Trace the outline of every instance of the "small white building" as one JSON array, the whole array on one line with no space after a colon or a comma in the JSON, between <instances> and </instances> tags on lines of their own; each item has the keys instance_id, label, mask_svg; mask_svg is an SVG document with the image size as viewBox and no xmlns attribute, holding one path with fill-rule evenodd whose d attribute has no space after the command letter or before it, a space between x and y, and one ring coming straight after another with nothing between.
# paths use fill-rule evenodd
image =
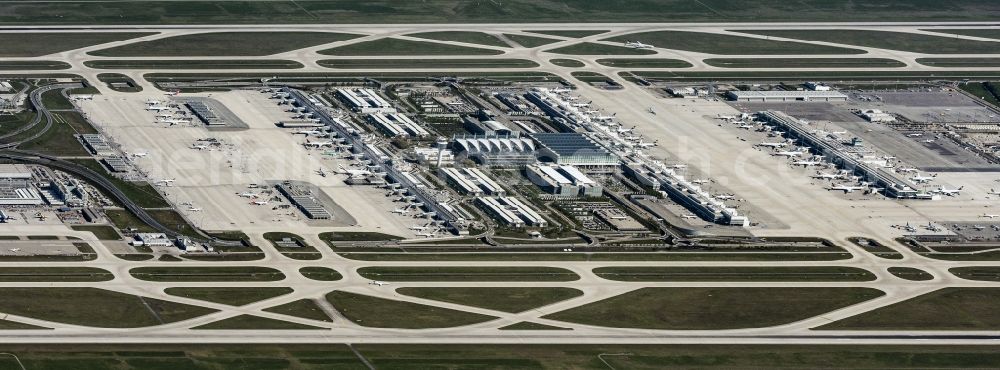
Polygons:
<instances>
[{"instance_id":1,"label":"small white building","mask_svg":"<svg viewBox=\"0 0 1000 370\"><path fill-rule=\"evenodd\" d=\"M137 233L131 245L137 246L160 247L170 247L174 245L174 243L166 234L160 233Z\"/></svg>"},{"instance_id":2,"label":"small white building","mask_svg":"<svg viewBox=\"0 0 1000 370\"><path fill-rule=\"evenodd\" d=\"M891 114L882 111L877 109L868 109L860 112L860 116L870 122L877 123L888 123L896 121L896 117Z\"/></svg>"}]
</instances>

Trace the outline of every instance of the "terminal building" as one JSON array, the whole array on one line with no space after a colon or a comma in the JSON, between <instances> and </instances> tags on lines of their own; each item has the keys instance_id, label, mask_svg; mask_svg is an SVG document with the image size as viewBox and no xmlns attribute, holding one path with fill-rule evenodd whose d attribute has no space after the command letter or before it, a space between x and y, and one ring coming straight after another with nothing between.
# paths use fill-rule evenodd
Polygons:
<instances>
[{"instance_id":1,"label":"terminal building","mask_svg":"<svg viewBox=\"0 0 1000 370\"><path fill-rule=\"evenodd\" d=\"M513 197L505 196L503 197L482 197L476 198L476 204L484 211L494 218L508 226L515 227L522 227L526 226L539 227L546 227L548 224L546 220L529 206L520 200Z\"/></svg>"},{"instance_id":2,"label":"terminal building","mask_svg":"<svg viewBox=\"0 0 1000 370\"><path fill-rule=\"evenodd\" d=\"M645 161L640 157L623 163L623 172L641 184L662 191L673 200L704 220L720 224L746 227L750 225L750 221L748 217L739 213L735 208L727 206L724 201L714 197L698 185L687 180L673 170L655 161Z\"/></svg>"},{"instance_id":3,"label":"terminal building","mask_svg":"<svg viewBox=\"0 0 1000 370\"><path fill-rule=\"evenodd\" d=\"M546 191L557 196L574 197L598 197L602 195L603 187L599 184L591 179L574 166L562 165L536 164L526 167L525 171L529 180Z\"/></svg>"},{"instance_id":4,"label":"terminal building","mask_svg":"<svg viewBox=\"0 0 1000 370\"><path fill-rule=\"evenodd\" d=\"M494 135L464 135L454 137L452 144L453 149L461 156L473 159L487 166L504 167L511 167L529 164L536 162L535 151L536 147L535 142L530 138L517 135L508 135L504 136Z\"/></svg>"},{"instance_id":5,"label":"terminal building","mask_svg":"<svg viewBox=\"0 0 1000 370\"><path fill-rule=\"evenodd\" d=\"M848 152L840 142L828 141L815 134L813 129L804 125L797 119L779 111L762 111L757 114L760 119L781 129L789 138L798 140L801 145L810 147L818 154L823 155L826 159L842 169L850 171L876 187L883 188L886 196L898 198L909 198L932 199L931 195L919 193L909 181L900 177L894 172L866 163L861 159Z\"/></svg>"},{"instance_id":6,"label":"terminal building","mask_svg":"<svg viewBox=\"0 0 1000 370\"><path fill-rule=\"evenodd\" d=\"M618 166L620 162L618 158L594 140L582 133L534 133L529 135L537 144L539 157L548 159L552 162L563 165L572 165L584 167L597 167Z\"/></svg>"},{"instance_id":7,"label":"terminal building","mask_svg":"<svg viewBox=\"0 0 1000 370\"><path fill-rule=\"evenodd\" d=\"M382 113L384 114L395 113L398 111L388 101L383 98L375 91L371 89L337 89L337 97L350 106L353 111L360 113Z\"/></svg>"},{"instance_id":8,"label":"terminal building","mask_svg":"<svg viewBox=\"0 0 1000 370\"><path fill-rule=\"evenodd\" d=\"M848 101L848 96L837 91L827 90L795 90L793 91L731 91L727 93L729 99L735 101L751 102L802 101Z\"/></svg>"}]
</instances>

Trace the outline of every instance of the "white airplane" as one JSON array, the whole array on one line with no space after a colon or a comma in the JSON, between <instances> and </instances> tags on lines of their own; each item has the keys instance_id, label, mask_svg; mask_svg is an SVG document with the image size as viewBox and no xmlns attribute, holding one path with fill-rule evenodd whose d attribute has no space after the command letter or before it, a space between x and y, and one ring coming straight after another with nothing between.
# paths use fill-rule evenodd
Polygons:
<instances>
[{"instance_id":1,"label":"white airplane","mask_svg":"<svg viewBox=\"0 0 1000 370\"><path fill-rule=\"evenodd\" d=\"M823 163L819 161L807 160L800 160L792 162L793 165L797 165L805 167L813 166L817 166L822 164Z\"/></svg>"},{"instance_id":2,"label":"white airplane","mask_svg":"<svg viewBox=\"0 0 1000 370\"><path fill-rule=\"evenodd\" d=\"M797 157L807 153L807 151L802 149L796 149L798 150L790 151L779 151L771 153L772 156L778 156L793 157Z\"/></svg>"},{"instance_id":3,"label":"white airplane","mask_svg":"<svg viewBox=\"0 0 1000 370\"><path fill-rule=\"evenodd\" d=\"M414 235L420 236L427 237L427 238L432 237L436 234L433 233L419 233Z\"/></svg>"},{"instance_id":4,"label":"white airplane","mask_svg":"<svg viewBox=\"0 0 1000 370\"><path fill-rule=\"evenodd\" d=\"M918 172L916 176L910 178L910 180L915 182L918 183L927 183L935 179L936 178L936 174L928 176L921 176Z\"/></svg>"},{"instance_id":5,"label":"white airplane","mask_svg":"<svg viewBox=\"0 0 1000 370\"><path fill-rule=\"evenodd\" d=\"M200 150L204 150L209 149L209 146L204 144L194 144L190 147L193 149Z\"/></svg>"},{"instance_id":6,"label":"white airplane","mask_svg":"<svg viewBox=\"0 0 1000 370\"><path fill-rule=\"evenodd\" d=\"M650 114L654 114L655 115L656 113L653 107L649 107L647 110Z\"/></svg>"},{"instance_id":7,"label":"white airplane","mask_svg":"<svg viewBox=\"0 0 1000 370\"><path fill-rule=\"evenodd\" d=\"M145 102L148 106L160 105L161 102L157 100L151 99L150 99Z\"/></svg>"},{"instance_id":8,"label":"white airplane","mask_svg":"<svg viewBox=\"0 0 1000 370\"><path fill-rule=\"evenodd\" d=\"M861 190L866 188L863 186L853 186L841 184L839 185L835 185L828 188L828 190L835 191L833 190L843 191L846 193L851 193L857 190Z\"/></svg>"},{"instance_id":9,"label":"white airplane","mask_svg":"<svg viewBox=\"0 0 1000 370\"><path fill-rule=\"evenodd\" d=\"M994 219L992 218L995 218L1000 217L1000 214L984 214L979 217Z\"/></svg>"},{"instance_id":10,"label":"white airplane","mask_svg":"<svg viewBox=\"0 0 1000 370\"><path fill-rule=\"evenodd\" d=\"M761 142L763 143L756 144L756 146L765 147L775 148L779 148L784 147L788 145L788 143L784 142Z\"/></svg>"},{"instance_id":11,"label":"white airplane","mask_svg":"<svg viewBox=\"0 0 1000 370\"><path fill-rule=\"evenodd\" d=\"M166 106L158 105L151 105L146 108L147 111L156 111L158 112L173 109L171 108Z\"/></svg>"},{"instance_id":12,"label":"white airplane","mask_svg":"<svg viewBox=\"0 0 1000 370\"><path fill-rule=\"evenodd\" d=\"M912 137L919 137L924 135L921 133L910 133L912 134L908 134L905 136Z\"/></svg>"},{"instance_id":13,"label":"white airplane","mask_svg":"<svg viewBox=\"0 0 1000 370\"><path fill-rule=\"evenodd\" d=\"M391 213L401 214L405 214L408 213L408 209L406 208L399 208L392 210Z\"/></svg>"},{"instance_id":14,"label":"white airplane","mask_svg":"<svg viewBox=\"0 0 1000 370\"><path fill-rule=\"evenodd\" d=\"M681 218L684 219L694 219L698 218L697 216L689 214L688 214L681 215Z\"/></svg>"},{"instance_id":15,"label":"white airplane","mask_svg":"<svg viewBox=\"0 0 1000 370\"><path fill-rule=\"evenodd\" d=\"M835 174L818 172L817 174L812 176L814 178L823 179L827 179L831 180L834 179L840 179L846 177L842 174Z\"/></svg>"},{"instance_id":16,"label":"white airplane","mask_svg":"<svg viewBox=\"0 0 1000 370\"><path fill-rule=\"evenodd\" d=\"M200 208L194 207L189 207L187 210L191 212L200 212L204 209Z\"/></svg>"},{"instance_id":17,"label":"white airplane","mask_svg":"<svg viewBox=\"0 0 1000 370\"><path fill-rule=\"evenodd\" d=\"M372 280L369 284L371 285L375 285L380 286L388 285L388 283L383 281Z\"/></svg>"},{"instance_id":18,"label":"white airplane","mask_svg":"<svg viewBox=\"0 0 1000 370\"><path fill-rule=\"evenodd\" d=\"M312 142L308 140L303 144L303 145L308 148L316 148L331 147L335 145L332 141Z\"/></svg>"},{"instance_id":19,"label":"white airplane","mask_svg":"<svg viewBox=\"0 0 1000 370\"><path fill-rule=\"evenodd\" d=\"M245 198L256 198L260 195L259 194L251 192L245 192L241 193L238 193L239 196Z\"/></svg>"},{"instance_id":20,"label":"white airplane","mask_svg":"<svg viewBox=\"0 0 1000 370\"><path fill-rule=\"evenodd\" d=\"M919 171L915 168L909 167L903 167L905 168L901 168L897 169L897 172L908 173L912 172L916 172Z\"/></svg>"},{"instance_id":21,"label":"white airplane","mask_svg":"<svg viewBox=\"0 0 1000 370\"><path fill-rule=\"evenodd\" d=\"M175 182L175 179L162 179L155 181L155 184L159 185L163 185L170 186Z\"/></svg>"},{"instance_id":22,"label":"white airplane","mask_svg":"<svg viewBox=\"0 0 1000 370\"><path fill-rule=\"evenodd\" d=\"M301 134L307 136L317 136L324 135L327 133L317 130L300 130L293 133L296 134Z\"/></svg>"},{"instance_id":23,"label":"white airplane","mask_svg":"<svg viewBox=\"0 0 1000 370\"><path fill-rule=\"evenodd\" d=\"M173 126L183 124L188 124L192 121L185 119L161 119L160 122L169 124L169 126Z\"/></svg>"},{"instance_id":24,"label":"white airplane","mask_svg":"<svg viewBox=\"0 0 1000 370\"><path fill-rule=\"evenodd\" d=\"M269 200L253 200L255 201L250 202L255 205L267 205L269 202Z\"/></svg>"},{"instance_id":25,"label":"white airplane","mask_svg":"<svg viewBox=\"0 0 1000 370\"><path fill-rule=\"evenodd\" d=\"M149 153L147 152L136 152L132 153L128 153L128 155L134 158L144 157L148 156Z\"/></svg>"},{"instance_id":26,"label":"white airplane","mask_svg":"<svg viewBox=\"0 0 1000 370\"><path fill-rule=\"evenodd\" d=\"M644 142L640 140L640 141L635 144L641 148L647 148L657 146L657 141L651 142Z\"/></svg>"},{"instance_id":27,"label":"white airplane","mask_svg":"<svg viewBox=\"0 0 1000 370\"><path fill-rule=\"evenodd\" d=\"M956 189L947 189L946 187L942 186L935 190L932 190L932 193L935 193L949 196L953 196L960 195L961 190L965 187L961 186Z\"/></svg>"},{"instance_id":28,"label":"white airplane","mask_svg":"<svg viewBox=\"0 0 1000 370\"><path fill-rule=\"evenodd\" d=\"M628 47L635 49L644 49L653 48L653 46L651 45L645 44L638 41L625 41L624 44L627 48Z\"/></svg>"},{"instance_id":29,"label":"white airplane","mask_svg":"<svg viewBox=\"0 0 1000 370\"><path fill-rule=\"evenodd\" d=\"M341 165L339 168L341 174L346 174L352 177L368 176L372 175L372 171L357 169L348 169Z\"/></svg>"},{"instance_id":30,"label":"white airplane","mask_svg":"<svg viewBox=\"0 0 1000 370\"><path fill-rule=\"evenodd\" d=\"M717 119L725 120L729 120L729 121L738 119L737 118L737 117L733 115L723 115L719 114L717 117Z\"/></svg>"},{"instance_id":31,"label":"white airplane","mask_svg":"<svg viewBox=\"0 0 1000 370\"><path fill-rule=\"evenodd\" d=\"M1000 195L1000 192L996 191L995 189L991 188L989 192L986 193L989 195Z\"/></svg>"},{"instance_id":32,"label":"white airplane","mask_svg":"<svg viewBox=\"0 0 1000 370\"><path fill-rule=\"evenodd\" d=\"M421 231L425 230L429 228L428 226L420 226L416 225L409 228L412 230L416 230Z\"/></svg>"},{"instance_id":33,"label":"white airplane","mask_svg":"<svg viewBox=\"0 0 1000 370\"><path fill-rule=\"evenodd\" d=\"M691 183L697 184L699 185L704 184L709 182L709 180L707 179L694 179L696 180L692 180Z\"/></svg>"},{"instance_id":34,"label":"white airplane","mask_svg":"<svg viewBox=\"0 0 1000 370\"><path fill-rule=\"evenodd\" d=\"M735 198L735 195L729 194L722 194L718 195L715 195L714 197L720 200L730 200Z\"/></svg>"}]
</instances>

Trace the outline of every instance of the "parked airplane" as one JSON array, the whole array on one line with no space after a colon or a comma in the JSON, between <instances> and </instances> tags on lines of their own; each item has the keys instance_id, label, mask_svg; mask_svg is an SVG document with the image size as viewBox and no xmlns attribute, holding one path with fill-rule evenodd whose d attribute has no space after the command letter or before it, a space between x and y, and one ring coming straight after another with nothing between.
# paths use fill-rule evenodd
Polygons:
<instances>
[{"instance_id":1,"label":"parked airplane","mask_svg":"<svg viewBox=\"0 0 1000 370\"><path fill-rule=\"evenodd\" d=\"M942 186L935 190L932 190L932 193L935 193L949 196L953 196L960 195L961 190L965 187L961 186L956 189L947 189L946 187Z\"/></svg>"},{"instance_id":2,"label":"parked airplane","mask_svg":"<svg viewBox=\"0 0 1000 370\"><path fill-rule=\"evenodd\" d=\"M258 205L267 205L269 202L269 200L256 200L251 202L253 203L251 204Z\"/></svg>"},{"instance_id":3,"label":"parked airplane","mask_svg":"<svg viewBox=\"0 0 1000 370\"><path fill-rule=\"evenodd\" d=\"M805 167L821 165L823 162L811 160L800 160L792 162L793 165L797 165Z\"/></svg>"},{"instance_id":4,"label":"parked airplane","mask_svg":"<svg viewBox=\"0 0 1000 370\"><path fill-rule=\"evenodd\" d=\"M191 212L201 212L203 210L202 208L190 207L187 210Z\"/></svg>"},{"instance_id":5,"label":"parked airplane","mask_svg":"<svg viewBox=\"0 0 1000 370\"><path fill-rule=\"evenodd\" d=\"M812 176L813 178L826 179L840 179L845 177L845 175L841 174L836 174L817 172L817 174Z\"/></svg>"},{"instance_id":6,"label":"parked airplane","mask_svg":"<svg viewBox=\"0 0 1000 370\"><path fill-rule=\"evenodd\" d=\"M239 193L237 194L241 197L248 198L256 198L260 195L258 193L248 192L244 192L243 193Z\"/></svg>"},{"instance_id":7,"label":"parked airplane","mask_svg":"<svg viewBox=\"0 0 1000 370\"><path fill-rule=\"evenodd\" d=\"M641 148L647 148L657 146L657 141L654 140L653 142L644 142L640 140L640 141L635 144Z\"/></svg>"},{"instance_id":8,"label":"parked airplane","mask_svg":"<svg viewBox=\"0 0 1000 370\"><path fill-rule=\"evenodd\" d=\"M784 147L788 145L788 143L784 142L763 142L756 145L757 146L763 147L778 148Z\"/></svg>"},{"instance_id":9,"label":"parked airplane","mask_svg":"<svg viewBox=\"0 0 1000 370\"><path fill-rule=\"evenodd\" d=\"M156 112L173 109L171 108L166 106L158 105L151 105L146 108L146 110L151 111L158 111Z\"/></svg>"},{"instance_id":10,"label":"parked airplane","mask_svg":"<svg viewBox=\"0 0 1000 370\"><path fill-rule=\"evenodd\" d=\"M367 170L353 169L348 169L341 165L339 168L342 174L346 174L352 177L367 176L372 175L372 172Z\"/></svg>"},{"instance_id":11,"label":"parked airplane","mask_svg":"<svg viewBox=\"0 0 1000 370\"><path fill-rule=\"evenodd\" d=\"M204 144L192 144L191 148L193 149L200 150L204 150L209 149L209 146Z\"/></svg>"},{"instance_id":12,"label":"parked airplane","mask_svg":"<svg viewBox=\"0 0 1000 370\"><path fill-rule=\"evenodd\" d=\"M126 153L130 156L134 158L143 157L149 156L147 155L150 153L146 152L135 152L133 153Z\"/></svg>"},{"instance_id":13,"label":"parked airplane","mask_svg":"<svg viewBox=\"0 0 1000 370\"><path fill-rule=\"evenodd\" d=\"M293 133L296 134L301 134L307 136L315 136L328 135L327 133L317 130L300 130Z\"/></svg>"},{"instance_id":14,"label":"parked airplane","mask_svg":"<svg viewBox=\"0 0 1000 370\"><path fill-rule=\"evenodd\" d=\"M698 218L697 216L689 214L688 214L681 215L681 218L684 219L694 219Z\"/></svg>"},{"instance_id":15,"label":"parked airplane","mask_svg":"<svg viewBox=\"0 0 1000 370\"><path fill-rule=\"evenodd\" d=\"M995 189L991 188L989 192L986 193L989 195L1000 195L1000 192L996 191Z\"/></svg>"},{"instance_id":16,"label":"parked airplane","mask_svg":"<svg viewBox=\"0 0 1000 370\"><path fill-rule=\"evenodd\" d=\"M915 182L918 183L927 183L936 178L936 174L928 176L921 176L918 171L916 176L910 178L910 180Z\"/></svg>"},{"instance_id":17,"label":"parked airplane","mask_svg":"<svg viewBox=\"0 0 1000 370\"><path fill-rule=\"evenodd\" d=\"M653 46L637 41L625 41L624 45L631 48L638 49L644 49L653 48Z\"/></svg>"},{"instance_id":18,"label":"parked airplane","mask_svg":"<svg viewBox=\"0 0 1000 370\"><path fill-rule=\"evenodd\" d=\"M828 188L828 190L834 191L833 190L843 191L846 193L851 193L857 190L861 190L866 188L863 186L853 186L841 184L839 185L835 185Z\"/></svg>"},{"instance_id":19,"label":"parked airplane","mask_svg":"<svg viewBox=\"0 0 1000 370\"><path fill-rule=\"evenodd\" d=\"M807 153L807 151L803 149L797 149L793 151L779 151L771 153L771 155L775 156L796 157L800 156Z\"/></svg>"},{"instance_id":20,"label":"parked airplane","mask_svg":"<svg viewBox=\"0 0 1000 370\"><path fill-rule=\"evenodd\" d=\"M388 283L386 282L374 280L373 280L368 284L373 285L381 286L388 285Z\"/></svg>"},{"instance_id":21,"label":"parked airplane","mask_svg":"<svg viewBox=\"0 0 1000 370\"><path fill-rule=\"evenodd\" d=\"M308 148L314 148L331 147L335 145L332 141L312 142L307 139L307 140L303 145L307 147Z\"/></svg>"},{"instance_id":22,"label":"parked airplane","mask_svg":"<svg viewBox=\"0 0 1000 370\"><path fill-rule=\"evenodd\" d=\"M405 214L408 213L408 208L398 208L393 210L392 209L391 213L401 214Z\"/></svg>"}]
</instances>

